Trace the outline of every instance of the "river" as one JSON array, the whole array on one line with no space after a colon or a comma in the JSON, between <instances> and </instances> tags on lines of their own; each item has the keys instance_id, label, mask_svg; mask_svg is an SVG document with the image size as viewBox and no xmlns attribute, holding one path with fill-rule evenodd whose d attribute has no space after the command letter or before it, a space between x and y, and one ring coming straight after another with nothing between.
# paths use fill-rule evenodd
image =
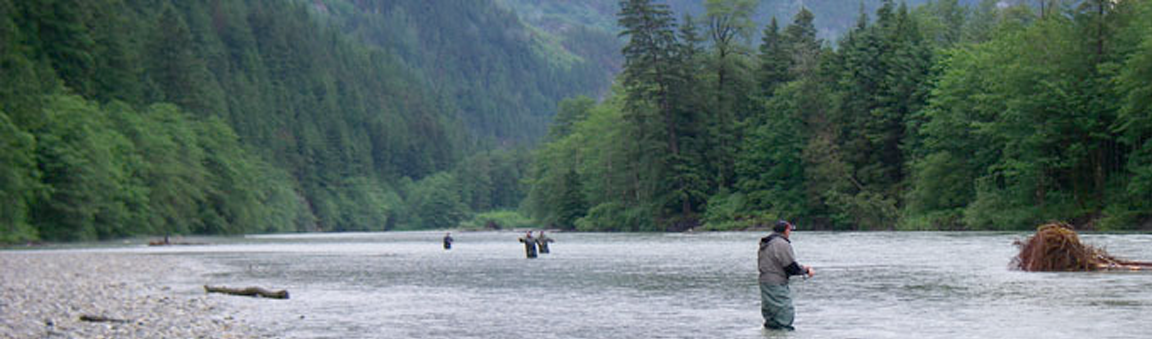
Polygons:
<instances>
[{"instance_id":1,"label":"river","mask_svg":"<svg viewBox=\"0 0 1152 339\"><path fill-rule=\"evenodd\" d=\"M762 331L755 260L759 233L641 234L553 233L552 253L528 260L518 239L520 232L455 232L453 250L441 249L442 232L410 232L255 236L223 241L212 245L128 249L134 251L187 256L204 263L205 276L182 278L183 284L254 285L291 291L290 301L220 296L261 328L282 338L766 338L1131 338L1152 336L1152 272L1028 273L1008 269L1016 249L1011 243L1026 233L834 233L797 231L792 239L799 262L816 268L814 279L793 278L791 285L797 311L794 333ZM1152 260L1152 234L1086 234L1083 239L1122 258Z\"/></svg>"}]
</instances>

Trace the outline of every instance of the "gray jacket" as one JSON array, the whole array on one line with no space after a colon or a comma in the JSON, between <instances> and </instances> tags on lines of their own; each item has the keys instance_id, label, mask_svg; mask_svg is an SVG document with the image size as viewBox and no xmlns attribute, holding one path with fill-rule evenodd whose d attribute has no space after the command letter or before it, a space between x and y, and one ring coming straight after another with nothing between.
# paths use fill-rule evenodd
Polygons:
<instances>
[{"instance_id":1,"label":"gray jacket","mask_svg":"<svg viewBox=\"0 0 1152 339\"><path fill-rule=\"evenodd\" d=\"M776 285L788 285L789 277L793 275L801 275L805 273L800 265L796 262L793 250L789 240L777 232L761 240L758 253L759 282Z\"/></svg>"}]
</instances>

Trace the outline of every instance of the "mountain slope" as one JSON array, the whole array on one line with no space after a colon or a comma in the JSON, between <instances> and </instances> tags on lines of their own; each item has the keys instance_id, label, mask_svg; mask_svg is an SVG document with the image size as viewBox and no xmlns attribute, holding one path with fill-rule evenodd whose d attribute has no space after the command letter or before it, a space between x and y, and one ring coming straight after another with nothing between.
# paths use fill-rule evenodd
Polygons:
<instances>
[{"instance_id":1,"label":"mountain slope","mask_svg":"<svg viewBox=\"0 0 1152 339\"><path fill-rule=\"evenodd\" d=\"M378 1L325 0L312 2L316 13L345 32L394 55L412 70L422 75L435 92L451 99L474 139L489 145L504 145L530 142L542 136L560 99L577 95L593 95L606 92L612 72L596 60L590 60L559 45L552 35L523 24L514 13L489 1L454 0L446 1L422 1L400 0Z\"/></svg>"}]
</instances>

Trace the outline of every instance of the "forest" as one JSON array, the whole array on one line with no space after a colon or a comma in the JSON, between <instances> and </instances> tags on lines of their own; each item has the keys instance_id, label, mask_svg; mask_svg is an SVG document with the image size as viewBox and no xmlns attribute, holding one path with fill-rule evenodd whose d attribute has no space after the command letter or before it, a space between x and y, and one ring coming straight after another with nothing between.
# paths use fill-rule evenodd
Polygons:
<instances>
[{"instance_id":1,"label":"forest","mask_svg":"<svg viewBox=\"0 0 1152 339\"><path fill-rule=\"evenodd\" d=\"M0 242L101 240L143 235L220 234L226 235L269 232L370 231L453 227L497 218L525 223L513 213L525 194L519 179L529 164L528 144L544 134L549 117L561 98L607 91L607 85L590 80L599 66L563 51L545 48L531 28L520 24L510 12L489 2L358 1L202 0L0 0ZM473 30L471 36L452 33L484 25L500 25L498 29ZM481 74L470 74L480 66L490 67ZM379 37L387 29L389 41Z\"/></svg>"},{"instance_id":2,"label":"forest","mask_svg":"<svg viewBox=\"0 0 1152 339\"><path fill-rule=\"evenodd\" d=\"M854 24L836 33L845 7L748 0L587 2L596 12L562 1L568 21L550 20L532 1L177 0L0 0L0 243L103 240L137 236L363 231L500 227L543 227L585 231L740 230L781 218L820 230L1019 230L1055 219L1093 230L1148 230L1152 204L1152 5L1148 0L914 1L914 7L890 0L859 2ZM835 16L822 26L815 12ZM611 24L595 14L610 10Z\"/></svg>"},{"instance_id":3,"label":"forest","mask_svg":"<svg viewBox=\"0 0 1152 339\"><path fill-rule=\"evenodd\" d=\"M916 8L886 0L873 12L860 7L855 26L834 42L818 38L813 13L803 8L795 16L757 25L753 19L756 0L709 0L698 17L672 11L667 3L650 0L619 1L618 21L625 39L623 68L610 95L601 101L579 96L562 102L544 143L536 152L528 178L530 190L524 208L533 218L557 227L586 231L661 231L746 229L785 217L803 228L825 230L1024 230L1050 220L1066 221L1084 230L1147 230L1152 209L1152 3L1146 1L983 1L971 6L955 0L934 0Z\"/></svg>"}]
</instances>

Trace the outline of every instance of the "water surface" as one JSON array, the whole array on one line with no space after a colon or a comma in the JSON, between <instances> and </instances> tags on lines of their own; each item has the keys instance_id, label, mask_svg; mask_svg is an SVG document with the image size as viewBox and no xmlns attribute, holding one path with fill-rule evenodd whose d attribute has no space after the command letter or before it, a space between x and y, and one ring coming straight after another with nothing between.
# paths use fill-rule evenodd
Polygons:
<instances>
[{"instance_id":1,"label":"water surface","mask_svg":"<svg viewBox=\"0 0 1152 339\"><path fill-rule=\"evenodd\" d=\"M1038 338L1135 338L1152 336L1152 273L1024 273L1007 268L1016 251L1011 242L1027 234L981 233L844 233L796 232L793 241L798 260L817 269L814 279L793 278L797 331L788 334L761 330L755 258L760 233L651 234L553 233L552 253L526 260L518 232L454 232L455 246L448 252L440 247L441 231L248 237L207 246L148 248L132 250L190 256L204 263L208 275L178 280L190 288L204 283L235 286L250 285L288 289L293 297L286 301L219 296L242 311L238 315L281 338L472 338L543 337L582 338ZM1152 260L1152 234L1084 235L1084 240L1123 258Z\"/></svg>"}]
</instances>

